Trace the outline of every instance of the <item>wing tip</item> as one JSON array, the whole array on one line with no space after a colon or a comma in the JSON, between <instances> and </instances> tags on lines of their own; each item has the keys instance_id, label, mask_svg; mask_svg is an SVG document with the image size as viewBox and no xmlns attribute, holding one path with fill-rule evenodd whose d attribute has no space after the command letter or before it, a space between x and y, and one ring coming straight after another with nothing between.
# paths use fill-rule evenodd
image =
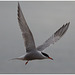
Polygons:
<instances>
[{"instance_id":1,"label":"wing tip","mask_svg":"<svg viewBox=\"0 0 75 75\"><path fill-rule=\"evenodd\" d=\"M17 12L18 18L17 16L19 22L20 12L21 8L20 10L20 4L18 0L18 7Z\"/></svg>"},{"instance_id":2,"label":"wing tip","mask_svg":"<svg viewBox=\"0 0 75 75\"><path fill-rule=\"evenodd\" d=\"M64 27L61 28L65 30L62 32L61 36L65 34L68 29L68 28L70 24L70 22L69 22L65 24ZM64 28L65 28L66 29L64 29Z\"/></svg>"},{"instance_id":3,"label":"wing tip","mask_svg":"<svg viewBox=\"0 0 75 75\"><path fill-rule=\"evenodd\" d=\"M70 25L70 22L67 22L65 25L64 23L62 27L65 26L69 25L68 26Z\"/></svg>"},{"instance_id":4,"label":"wing tip","mask_svg":"<svg viewBox=\"0 0 75 75\"><path fill-rule=\"evenodd\" d=\"M20 5L18 0L18 2L18 8Z\"/></svg>"},{"instance_id":5,"label":"wing tip","mask_svg":"<svg viewBox=\"0 0 75 75\"><path fill-rule=\"evenodd\" d=\"M65 24L57 30L54 34L54 36L55 36L59 35L61 38L62 34L63 36L64 34L67 30L69 26L70 22L69 22ZM64 29L65 29L65 30L64 31Z\"/></svg>"},{"instance_id":6,"label":"wing tip","mask_svg":"<svg viewBox=\"0 0 75 75\"><path fill-rule=\"evenodd\" d=\"M69 27L70 23L69 21L68 23L65 24L68 25Z\"/></svg>"},{"instance_id":7,"label":"wing tip","mask_svg":"<svg viewBox=\"0 0 75 75\"><path fill-rule=\"evenodd\" d=\"M68 24L70 23L69 21Z\"/></svg>"},{"instance_id":8,"label":"wing tip","mask_svg":"<svg viewBox=\"0 0 75 75\"><path fill-rule=\"evenodd\" d=\"M70 24L70 22L69 22L65 24L65 28L67 25L67 30Z\"/></svg>"}]
</instances>

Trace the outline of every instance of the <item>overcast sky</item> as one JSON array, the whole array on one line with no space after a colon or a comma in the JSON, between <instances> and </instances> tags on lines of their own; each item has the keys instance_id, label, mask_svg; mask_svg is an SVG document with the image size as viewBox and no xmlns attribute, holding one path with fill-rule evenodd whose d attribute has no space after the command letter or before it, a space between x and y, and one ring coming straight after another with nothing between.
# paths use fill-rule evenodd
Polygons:
<instances>
[{"instance_id":1,"label":"overcast sky","mask_svg":"<svg viewBox=\"0 0 75 75\"><path fill-rule=\"evenodd\" d=\"M41 2L19 2L21 6L21 8L26 19L27 23L33 34L35 40L36 46L40 45L41 44L47 39L58 29L64 24L68 22L70 22L70 25L68 30L64 36L57 42L53 45L45 49L47 50L43 51L45 52L54 59L53 61L48 59L44 60L38 60L30 61L25 67L25 62L27 61L9 61L9 59L13 58L18 57L25 54L25 50L24 43L21 33L21 31L18 24L17 15L17 8L18 2L0 2L0 73L26 73L24 74L31 73L75 73L75 2L56 2L43 2L39 1Z\"/></svg>"}]
</instances>

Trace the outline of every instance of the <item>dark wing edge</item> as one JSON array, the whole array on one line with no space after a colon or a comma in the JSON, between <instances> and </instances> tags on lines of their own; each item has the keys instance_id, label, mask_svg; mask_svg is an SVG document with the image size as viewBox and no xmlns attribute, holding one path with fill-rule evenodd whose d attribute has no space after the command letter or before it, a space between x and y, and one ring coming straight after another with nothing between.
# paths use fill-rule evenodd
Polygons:
<instances>
[{"instance_id":1,"label":"dark wing edge","mask_svg":"<svg viewBox=\"0 0 75 75\"><path fill-rule=\"evenodd\" d=\"M67 23L58 29L52 36L41 45L37 47L37 50L40 51L44 50L46 48L52 44L53 44L59 40L66 32L69 26L70 22Z\"/></svg>"},{"instance_id":2,"label":"dark wing edge","mask_svg":"<svg viewBox=\"0 0 75 75\"><path fill-rule=\"evenodd\" d=\"M26 52L29 52L33 50L36 50L34 39L32 34L27 24L22 12L19 2L18 3L18 15L17 13L18 17L18 20L20 28L22 32L22 36L23 36L26 49Z\"/></svg>"}]
</instances>

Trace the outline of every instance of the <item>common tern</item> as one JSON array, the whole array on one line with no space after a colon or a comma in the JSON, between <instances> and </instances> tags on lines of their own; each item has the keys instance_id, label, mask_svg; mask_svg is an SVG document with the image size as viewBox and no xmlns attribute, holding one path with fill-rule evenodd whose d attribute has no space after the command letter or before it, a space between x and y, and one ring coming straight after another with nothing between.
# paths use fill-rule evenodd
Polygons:
<instances>
[{"instance_id":1,"label":"common tern","mask_svg":"<svg viewBox=\"0 0 75 75\"><path fill-rule=\"evenodd\" d=\"M35 45L34 39L32 33L29 28L25 19L22 12L19 2L18 3L18 20L20 28L22 32L22 37L23 35L24 42L26 49L26 55L21 56L17 58L13 58L12 60L16 60L14 59L20 60L24 60L22 61L27 60L27 63L26 61L25 66L28 62L28 61L32 60L36 60L49 59L53 60L53 58L49 57L49 55L43 52L42 51L46 48L52 44L53 44L57 41L64 35L67 30L69 26L70 22L69 22L65 24L56 31L52 36L47 39L49 40L47 40L41 45L37 47Z\"/></svg>"}]
</instances>

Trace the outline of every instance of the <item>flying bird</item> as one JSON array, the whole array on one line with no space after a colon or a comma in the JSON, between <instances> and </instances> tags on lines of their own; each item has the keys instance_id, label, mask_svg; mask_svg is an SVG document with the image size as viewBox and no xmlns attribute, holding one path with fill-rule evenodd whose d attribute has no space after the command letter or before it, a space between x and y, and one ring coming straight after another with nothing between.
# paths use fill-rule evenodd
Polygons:
<instances>
[{"instance_id":1,"label":"flying bird","mask_svg":"<svg viewBox=\"0 0 75 75\"><path fill-rule=\"evenodd\" d=\"M29 28L23 14L19 3L18 4L18 20L20 28L22 32L22 37L23 35L24 42L26 49L26 55L21 56L17 58L13 58L12 60L16 60L14 59L20 60L24 60L22 61L26 60L25 66L28 62L28 61L32 60L36 60L49 59L53 60L53 58L52 58L47 54L43 52L43 50L52 44L53 44L57 41L64 35L67 30L69 26L70 22L69 22L65 24L56 31L52 36L47 39L49 40L47 40L41 45L37 47L35 45L34 39L32 33Z\"/></svg>"}]
</instances>

